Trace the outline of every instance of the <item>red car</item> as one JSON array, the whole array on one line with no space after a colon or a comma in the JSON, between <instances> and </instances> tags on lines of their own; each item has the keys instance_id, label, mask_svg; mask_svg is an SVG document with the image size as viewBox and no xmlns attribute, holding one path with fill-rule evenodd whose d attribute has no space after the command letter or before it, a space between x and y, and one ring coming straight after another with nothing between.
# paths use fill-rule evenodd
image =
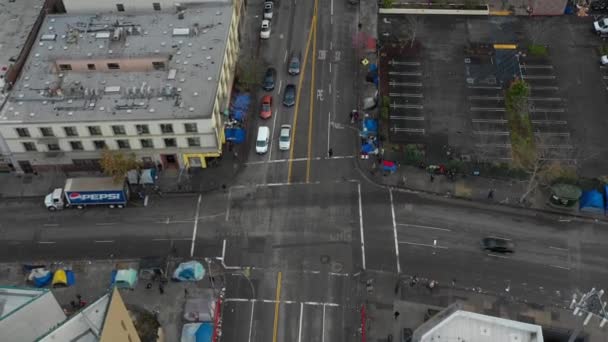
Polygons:
<instances>
[{"instance_id":1,"label":"red car","mask_svg":"<svg viewBox=\"0 0 608 342\"><path fill-rule=\"evenodd\" d=\"M267 119L271 117L272 115L272 96L270 95L265 95L262 99L261 107L260 116L263 119Z\"/></svg>"}]
</instances>

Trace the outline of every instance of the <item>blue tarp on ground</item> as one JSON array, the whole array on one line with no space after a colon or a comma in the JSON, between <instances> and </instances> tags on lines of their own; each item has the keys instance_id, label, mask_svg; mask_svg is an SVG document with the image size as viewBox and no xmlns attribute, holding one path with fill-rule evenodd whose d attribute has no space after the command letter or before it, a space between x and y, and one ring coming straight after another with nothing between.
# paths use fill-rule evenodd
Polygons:
<instances>
[{"instance_id":1,"label":"blue tarp on ground","mask_svg":"<svg viewBox=\"0 0 608 342\"><path fill-rule=\"evenodd\" d=\"M246 137L246 133L244 129L240 128L225 128L225 135L226 141L229 141L236 144L240 144L244 142Z\"/></svg>"},{"instance_id":2,"label":"blue tarp on ground","mask_svg":"<svg viewBox=\"0 0 608 342\"><path fill-rule=\"evenodd\" d=\"M246 119L248 109L251 102L251 97L248 93L239 94L234 96L231 102L229 114L233 119L241 122Z\"/></svg>"},{"instance_id":3,"label":"blue tarp on ground","mask_svg":"<svg viewBox=\"0 0 608 342\"><path fill-rule=\"evenodd\" d=\"M183 325L182 329L181 342L211 342L213 337L213 323L189 323Z\"/></svg>"},{"instance_id":4,"label":"blue tarp on ground","mask_svg":"<svg viewBox=\"0 0 608 342\"><path fill-rule=\"evenodd\" d=\"M580 211L585 212L600 214L604 213L605 207L603 194L598 191L594 189L595 190L583 191L583 192L579 202L580 204Z\"/></svg>"},{"instance_id":5,"label":"blue tarp on ground","mask_svg":"<svg viewBox=\"0 0 608 342\"><path fill-rule=\"evenodd\" d=\"M368 118L364 118L362 124L362 129L360 133L361 137L365 137L377 135L378 129L378 122L376 119Z\"/></svg>"},{"instance_id":6,"label":"blue tarp on ground","mask_svg":"<svg viewBox=\"0 0 608 342\"><path fill-rule=\"evenodd\" d=\"M196 342L211 342L213 333L213 324L211 323L203 323L198 329L196 332L195 336L196 338Z\"/></svg>"}]
</instances>

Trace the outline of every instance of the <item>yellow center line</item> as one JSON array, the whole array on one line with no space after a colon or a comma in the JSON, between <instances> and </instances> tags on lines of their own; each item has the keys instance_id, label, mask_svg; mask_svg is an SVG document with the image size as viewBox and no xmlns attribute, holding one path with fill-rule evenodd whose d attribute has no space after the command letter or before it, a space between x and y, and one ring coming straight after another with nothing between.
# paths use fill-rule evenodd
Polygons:
<instances>
[{"instance_id":1,"label":"yellow center line","mask_svg":"<svg viewBox=\"0 0 608 342\"><path fill-rule=\"evenodd\" d=\"M307 154L306 177L306 183L310 183L310 171L312 156L312 139L313 123L314 101L315 80L316 50L317 21L317 0L315 0L314 6L313 23L312 29L313 33L313 45L312 56L311 77L309 118L308 137Z\"/></svg>"},{"instance_id":2,"label":"yellow center line","mask_svg":"<svg viewBox=\"0 0 608 342\"><path fill-rule=\"evenodd\" d=\"M295 142L297 130L297 124L299 105L300 95L302 87L303 80L306 68L308 55L311 41L313 33L313 27L315 19L315 13L313 13L313 19L312 19L306 46L304 58L302 62L302 66L297 89L296 92L296 98L294 112L294 118L292 128L292 133L289 156L288 171L288 177L287 182L291 184L292 178L292 167L294 156L294 152Z\"/></svg>"},{"instance_id":3,"label":"yellow center line","mask_svg":"<svg viewBox=\"0 0 608 342\"><path fill-rule=\"evenodd\" d=\"M277 284L275 300L275 311L274 315L273 336L273 342L277 341L278 328L279 308L281 291L282 279L282 272L279 271L277 277Z\"/></svg>"}]
</instances>

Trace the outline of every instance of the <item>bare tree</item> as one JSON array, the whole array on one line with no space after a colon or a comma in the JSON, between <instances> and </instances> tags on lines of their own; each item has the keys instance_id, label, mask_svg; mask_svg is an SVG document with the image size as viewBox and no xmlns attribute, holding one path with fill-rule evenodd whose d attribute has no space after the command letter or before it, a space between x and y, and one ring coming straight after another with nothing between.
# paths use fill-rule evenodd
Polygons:
<instances>
[{"instance_id":1,"label":"bare tree","mask_svg":"<svg viewBox=\"0 0 608 342\"><path fill-rule=\"evenodd\" d=\"M406 17L405 30L406 38L410 43L410 48L413 47L414 43L417 39L418 31L421 27L423 23L423 16L410 15Z\"/></svg>"}]
</instances>

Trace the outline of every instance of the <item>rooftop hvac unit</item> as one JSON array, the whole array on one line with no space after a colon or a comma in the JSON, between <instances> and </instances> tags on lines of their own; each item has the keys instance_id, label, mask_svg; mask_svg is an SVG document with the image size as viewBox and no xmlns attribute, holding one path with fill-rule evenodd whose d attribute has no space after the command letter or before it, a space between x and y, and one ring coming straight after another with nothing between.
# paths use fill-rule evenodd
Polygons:
<instances>
[{"instance_id":1,"label":"rooftop hvac unit","mask_svg":"<svg viewBox=\"0 0 608 342\"><path fill-rule=\"evenodd\" d=\"M112 40L117 41L121 39L123 32L123 28L119 27L120 28L115 28L113 33Z\"/></svg>"}]
</instances>

